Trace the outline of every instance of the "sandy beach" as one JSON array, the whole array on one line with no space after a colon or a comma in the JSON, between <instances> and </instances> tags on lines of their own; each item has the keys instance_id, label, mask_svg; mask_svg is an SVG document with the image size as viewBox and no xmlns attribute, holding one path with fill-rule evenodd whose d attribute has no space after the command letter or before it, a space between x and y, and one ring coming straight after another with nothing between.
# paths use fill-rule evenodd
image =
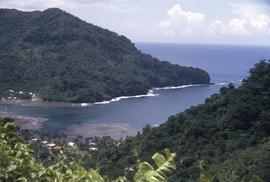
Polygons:
<instances>
[{"instance_id":1,"label":"sandy beach","mask_svg":"<svg viewBox=\"0 0 270 182\"><path fill-rule=\"evenodd\" d=\"M12 99L12 100L5 99L1 99L0 102L0 104L5 105L11 105L26 106L36 107L34 106L41 107L81 107L81 103L76 103L58 102L53 102L40 100L36 101L28 100Z\"/></svg>"}]
</instances>

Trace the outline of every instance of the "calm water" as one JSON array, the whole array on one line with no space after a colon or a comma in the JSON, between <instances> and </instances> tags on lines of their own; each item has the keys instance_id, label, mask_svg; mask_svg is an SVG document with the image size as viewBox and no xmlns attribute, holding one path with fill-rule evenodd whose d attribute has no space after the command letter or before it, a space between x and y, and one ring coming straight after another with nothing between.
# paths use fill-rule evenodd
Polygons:
<instances>
[{"instance_id":1,"label":"calm water","mask_svg":"<svg viewBox=\"0 0 270 182\"><path fill-rule=\"evenodd\" d=\"M145 52L157 57L162 60L166 60L171 62L177 64L188 66L198 67L203 69L210 73L211 79L214 82L225 82L229 81L242 79L246 76L249 69L261 59L270 59L270 47L243 46L221 45L204 45L182 44L138 44L137 47L143 52Z\"/></svg>"},{"instance_id":2,"label":"calm water","mask_svg":"<svg viewBox=\"0 0 270 182\"><path fill-rule=\"evenodd\" d=\"M98 105L87 107L65 107L61 108L39 107L26 107L10 105L0 106L0 112L5 107L8 112L13 112L19 115L25 116L40 117L49 119L44 124L43 130L54 131L60 131L65 132L70 131L70 126L77 127L84 126L84 124L106 123L113 126L116 123L126 123L132 128L139 130L146 124L156 125L165 121L169 116L177 113L197 104L203 103L204 99L214 93L218 92L220 85L212 85L206 86L192 87L174 90L160 90L155 92L160 96L151 97L128 99L103 105ZM192 66L203 68L209 72L213 82L226 82L240 80L248 75L248 71L259 59L270 59L270 47L227 46L221 45L204 45L148 44L138 43L137 46L142 52L148 53L163 60L166 60L179 65ZM79 132L75 131L79 134L83 134Z\"/></svg>"}]
</instances>

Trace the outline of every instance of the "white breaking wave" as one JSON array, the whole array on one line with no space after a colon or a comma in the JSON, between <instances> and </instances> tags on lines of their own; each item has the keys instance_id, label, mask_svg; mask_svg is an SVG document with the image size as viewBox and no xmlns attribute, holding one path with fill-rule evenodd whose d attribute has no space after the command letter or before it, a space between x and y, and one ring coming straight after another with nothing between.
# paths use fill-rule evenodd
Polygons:
<instances>
[{"instance_id":1,"label":"white breaking wave","mask_svg":"<svg viewBox=\"0 0 270 182\"><path fill-rule=\"evenodd\" d=\"M154 94L152 90L149 90L147 94L143 95L127 96L122 96L114 98L108 101L96 102L94 103L95 105L106 104L113 102L115 102L125 99L137 98L148 97L153 97L158 95L159 94Z\"/></svg>"},{"instance_id":2,"label":"white breaking wave","mask_svg":"<svg viewBox=\"0 0 270 182\"><path fill-rule=\"evenodd\" d=\"M168 90L177 89L181 89L190 87L205 86L210 84L189 84L191 85L186 85L176 86L164 87L154 88L151 90Z\"/></svg>"},{"instance_id":3,"label":"white breaking wave","mask_svg":"<svg viewBox=\"0 0 270 182\"><path fill-rule=\"evenodd\" d=\"M90 104L88 103L81 103L81 106L84 107L88 106Z\"/></svg>"},{"instance_id":4,"label":"white breaking wave","mask_svg":"<svg viewBox=\"0 0 270 182\"><path fill-rule=\"evenodd\" d=\"M81 106L84 107L90 106L93 105L97 105L108 104L112 102L116 102L124 99L139 98L146 97L152 97L160 95L158 94L154 94L153 90L151 90L153 89L149 90L147 94L143 95L127 96L122 96L114 98L110 100L98 102L92 103L81 103Z\"/></svg>"},{"instance_id":5,"label":"white breaking wave","mask_svg":"<svg viewBox=\"0 0 270 182\"><path fill-rule=\"evenodd\" d=\"M99 105L108 104L112 102L116 102L121 100L128 99L136 98L151 97L158 96L159 94L154 93L154 91L163 90L169 90L182 89L192 87L197 87L211 85L216 85L218 86L227 85L231 83L241 83L242 81L243 80L239 80L237 81L233 81L221 83L205 84L197 84L183 85L179 86L161 87L153 88L147 92L148 93L144 95L126 96L122 96L114 98L110 100L98 102L92 103L81 103L81 106L84 107L95 105Z\"/></svg>"},{"instance_id":6,"label":"white breaking wave","mask_svg":"<svg viewBox=\"0 0 270 182\"><path fill-rule=\"evenodd\" d=\"M214 85L216 85L220 86L230 84L228 83L224 83L226 82L222 83L214 83Z\"/></svg>"},{"instance_id":7,"label":"white breaking wave","mask_svg":"<svg viewBox=\"0 0 270 182\"><path fill-rule=\"evenodd\" d=\"M244 81L242 80L236 80L238 81L234 81L219 83L214 83L214 85L222 86L223 85L227 85L231 83L234 84L241 83Z\"/></svg>"}]
</instances>

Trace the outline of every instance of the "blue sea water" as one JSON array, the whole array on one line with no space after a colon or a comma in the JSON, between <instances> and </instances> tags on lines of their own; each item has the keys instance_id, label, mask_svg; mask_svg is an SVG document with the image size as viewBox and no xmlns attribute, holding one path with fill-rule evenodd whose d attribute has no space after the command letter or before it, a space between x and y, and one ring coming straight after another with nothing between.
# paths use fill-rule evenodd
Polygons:
<instances>
[{"instance_id":1,"label":"blue sea water","mask_svg":"<svg viewBox=\"0 0 270 182\"><path fill-rule=\"evenodd\" d=\"M156 90L155 93L159 96L138 98L126 99L115 102L87 107L37 107L9 105L0 105L0 111L2 110L22 116L40 117L48 119L43 125L43 130L50 131L64 132L68 134L85 134L75 129L84 128L85 124L91 124L104 123L110 126L119 123L123 123L135 130L139 130L147 124L156 125L163 123L169 116L185 110L191 106L200 104L213 93L217 93L222 85L217 84L215 85L208 85L169 90ZM172 63L187 66L199 67L209 72L212 82L221 83L240 80L244 79L248 74L249 69L260 60L270 58L270 47L262 46L247 46L225 45L204 45L182 44L172 44L136 43L138 49L145 53L150 54L162 60L170 61ZM121 134L125 135L128 134L124 132Z\"/></svg>"},{"instance_id":2,"label":"blue sea water","mask_svg":"<svg viewBox=\"0 0 270 182\"><path fill-rule=\"evenodd\" d=\"M199 67L205 70L210 74L212 82L225 82L242 79L247 76L249 69L253 67L253 65L261 60L270 58L270 47L264 46L251 46L229 45L209 45L201 44L203 45L189 44L167 44L145 43L138 43L137 46L142 52L148 53L159 58L159 59L169 61L172 63L187 66Z\"/></svg>"}]
</instances>

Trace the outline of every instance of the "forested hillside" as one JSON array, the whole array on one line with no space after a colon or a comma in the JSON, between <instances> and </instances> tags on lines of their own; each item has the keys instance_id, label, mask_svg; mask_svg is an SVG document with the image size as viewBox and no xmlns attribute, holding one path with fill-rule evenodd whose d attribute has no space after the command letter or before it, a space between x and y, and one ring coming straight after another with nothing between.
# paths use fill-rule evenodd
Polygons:
<instances>
[{"instance_id":1,"label":"forested hillside","mask_svg":"<svg viewBox=\"0 0 270 182\"><path fill-rule=\"evenodd\" d=\"M0 168L0 178L4 179L2 174L7 173L9 178L15 175L29 179L29 172L40 175L49 179L54 179L55 175L64 179L77 179L82 173L91 177L102 177L93 170L88 173L84 170L98 169L104 180L110 181L118 179L122 182L135 181L144 181L149 182L166 181L167 176L169 181L176 182L196 181L203 182L270 182L270 76L270 62L262 61L255 66L250 72L250 76L244 80L242 87L236 88L232 85L220 89L220 93L213 95L202 104L171 117L161 126L152 128L148 125L143 128L143 132L134 137L130 137L123 141L114 141L108 137L100 138L84 138L79 136L73 139L74 147L69 147L66 142L66 136L59 134L49 134L41 131L19 130L7 119L0 121L1 136L0 145L1 156L0 165L5 167ZM61 153L47 147L42 143L43 139L61 145ZM24 158L27 164L31 161L36 161L28 164L37 167L37 171L21 162L22 156L29 156L31 152L31 157ZM166 152L163 148L169 148L177 154ZM97 150L90 150L93 141ZM22 141L29 143L27 147ZM76 164L79 168L72 168ZM160 153L153 156L156 151ZM15 167L11 161L15 161ZM147 163L141 161L153 161ZM159 154L166 154L165 157Z\"/></svg>"},{"instance_id":2,"label":"forested hillside","mask_svg":"<svg viewBox=\"0 0 270 182\"><path fill-rule=\"evenodd\" d=\"M51 148L46 157L49 161L51 156L55 156L58 160L56 162L48 167L44 167L44 164L39 163L37 159L33 157L33 153L38 151L31 151L28 145L25 144L18 135L18 128L12 119L4 118L6 119L0 119L0 133L1 131L0 140L0 181L7 182L23 181L60 182L127 182L129 181L126 176L119 177L115 180L111 180L107 177L102 177L98 172L98 170L90 169L86 169L80 166L78 162L79 158L74 158L81 153L77 148L66 146L60 149ZM134 173L131 181L138 182L146 181L157 182L166 181L168 178L174 171L176 167L174 161L176 154L171 152L169 149L164 149L164 155L157 153L152 157L158 167L156 169L147 162L138 163L137 168L133 169Z\"/></svg>"},{"instance_id":3,"label":"forested hillside","mask_svg":"<svg viewBox=\"0 0 270 182\"><path fill-rule=\"evenodd\" d=\"M115 33L88 23L59 9L54 8L43 11L24 12L10 9L0 9L0 96L5 97L21 97L26 98L31 97L30 93L49 101L84 102L93 102L111 99L118 96L144 94L152 87L174 86L186 84L200 84L209 83L210 79L208 74L204 71L196 68L186 67L171 64L168 62L162 62L152 56L141 53L126 37L118 35ZM18 94L20 91L27 94ZM9 90L15 91L9 94Z\"/></svg>"},{"instance_id":4,"label":"forested hillside","mask_svg":"<svg viewBox=\"0 0 270 182\"><path fill-rule=\"evenodd\" d=\"M170 118L161 126L152 128L148 125L143 128L143 132L134 137L130 137L123 141L114 141L108 137L100 138L84 138L79 136L73 139L74 146L70 147L66 142L67 137L58 133L50 135L41 131L19 130L10 119L0 120L0 179L39 179L60 181L65 180L83 181L87 179L94 181L111 181L115 180L119 182L137 181L154 182L164 181L181 182L193 181L206 182L270 182L270 63L266 61L261 61L250 71L250 75L238 89L231 85L220 89L220 93L213 95L202 104L191 108ZM56 143L60 148L51 148L43 144L44 140ZM95 171L90 169L98 169L101 176ZM167 149L163 149L169 148L176 153L172 153ZM92 150L93 141L96 148ZM28 142L27 146L22 142Z\"/></svg>"},{"instance_id":5,"label":"forested hillside","mask_svg":"<svg viewBox=\"0 0 270 182\"><path fill-rule=\"evenodd\" d=\"M214 181L221 182L225 181L236 182L242 181L246 182L253 181L270 181L270 79L270 63L264 61L257 64L250 72L250 76L245 80L240 88L236 88L232 85L220 89L220 94L215 94L206 100L204 104L189 109L183 112L169 118L165 123L158 127L152 128L149 126L144 127L142 133L133 138L128 139L118 147L110 148L106 152L100 153L97 160L101 173L113 177L121 174L120 168L127 166L132 166L138 159L145 160L149 160L153 152L159 151L167 147L171 149L177 153L177 168L176 172L169 180L175 182L197 181L199 178L203 181Z\"/></svg>"}]
</instances>

